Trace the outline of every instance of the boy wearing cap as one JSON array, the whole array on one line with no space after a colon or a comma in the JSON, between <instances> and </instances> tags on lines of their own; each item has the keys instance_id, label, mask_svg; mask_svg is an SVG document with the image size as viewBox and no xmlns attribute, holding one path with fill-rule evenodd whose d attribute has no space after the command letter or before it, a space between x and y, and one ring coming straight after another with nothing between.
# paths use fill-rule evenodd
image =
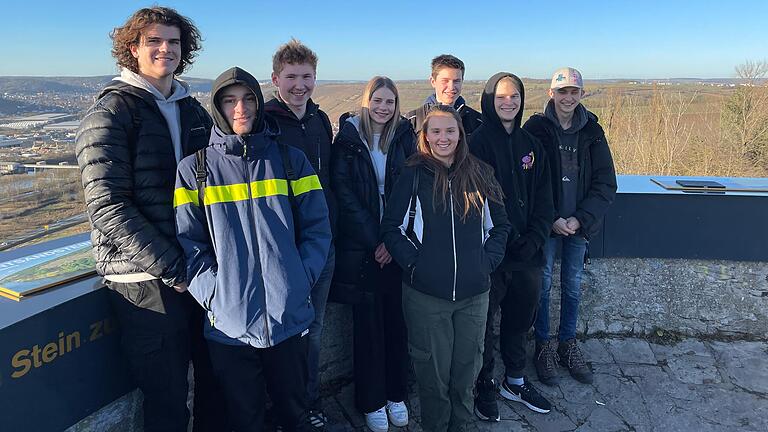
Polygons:
<instances>
[{"instance_id":1,"label":"boy wearing cap","mask_svg":"<svg viewBox=\"0 0 768 432\"><path fill-rule=\"evenodd\" d=\"M482 124L481 114L467 105L461 94L464 79L465 67L464 62L452 55L443 54L431 59L431 70L430 83L435 92L427 98L422 106L406 114L406 118L411 122L414 130L418 133L428 113L433 106L438 104L451 106L459 113L467 138L469 138L473 131Z\"/></svg>"},{"instance_id":2,"label":"boy wearing cap","mask_svg":"<svg viewBox=\"0 0 768 432\"><path fill-rule=\"evenodd\" d=\"M593 376L575 339L582 271L590 237L598 233L603 217L614 198L617 187L612 156L603 130L596 115L586 109L581 102L584 93L581 73L573 67L560 68L554 73L548 93L550 98L543 113L534 114L522 127L542 141L550 161L555 211L551 234L544 246L545 261L538 313L534 324L536 343L534 363L540 381L548 385L555 385L559 380L556 368L557 362L566 367L574 378L583 383L591 383ZM561 301L558 343L550 341L549 306L552 272L556 250L561 247Z\"/></svg>"}]
</instances>

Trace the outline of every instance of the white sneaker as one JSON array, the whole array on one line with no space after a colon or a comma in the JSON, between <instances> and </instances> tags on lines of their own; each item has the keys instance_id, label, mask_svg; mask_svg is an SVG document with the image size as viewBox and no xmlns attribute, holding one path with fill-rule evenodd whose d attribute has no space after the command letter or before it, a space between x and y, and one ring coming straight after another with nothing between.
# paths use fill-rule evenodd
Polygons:
<instances>
[{"instance_id":1,"label":"white sneaker","mask_svg":"<svg viewBox=\"0 0 768 432\"><path fill-rule=\"evenodd\" d=\"M373 412L365 414L366 424L369 429L373 432L387 432L388 430L387 407L381 407L381 408Z\"/></svg>"},{"instance_id":2,"label":"white sneaker","mask_svg":"<svg viewBox=\"0 0 768 432\"><path fill-rule=\"evenodd\" d=\"M401 427L408 425L409 419L408 410L404 402L396 402L388 401L386 406L386 410L388 415L389 420L394 426Z\"/></svg>"}]
</instances>

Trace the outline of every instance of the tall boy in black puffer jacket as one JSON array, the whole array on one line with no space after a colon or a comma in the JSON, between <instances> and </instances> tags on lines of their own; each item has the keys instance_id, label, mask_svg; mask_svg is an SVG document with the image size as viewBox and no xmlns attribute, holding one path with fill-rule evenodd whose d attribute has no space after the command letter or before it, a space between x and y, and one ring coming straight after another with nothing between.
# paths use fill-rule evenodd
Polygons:
<instances>
[{"instance_id":1,"label":"tall boy in black puffer jacket","mask_svg":"<svg viewBox=\"0 0 768 432\"><path fill-rule=\"evenodd\" d=\"M491 77L486 84L481 100L483 123L473 134L470 140L470 148L475 155L492 166L505 195L505 206L512 228L518 235L509 237L504 260L493 276L485 338L484 364L478 378L474 413L483 420L500 421L495 395L496 383L493 377L493 318L497 309L501 307L500 348L506 371L500 390L501 395L510 400L519 401L536 412L547 413L552 407L524 377L526 334L533 324L538 304L543 260L542 248L549 234L553 212L551 181L547 157L539 141L520 127L524 104L524 88L520 79L513 74L502 72Z\"/></svg>"}]
</instances>

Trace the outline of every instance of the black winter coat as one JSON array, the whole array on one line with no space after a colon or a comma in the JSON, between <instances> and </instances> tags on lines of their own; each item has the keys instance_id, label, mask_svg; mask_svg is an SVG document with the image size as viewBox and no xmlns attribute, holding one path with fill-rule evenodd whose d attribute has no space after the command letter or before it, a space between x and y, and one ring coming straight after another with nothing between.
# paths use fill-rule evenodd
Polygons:
<instances>
[{"instance_id":1,"label":"black winter coat","mask_svg":"<svg viewBox=\"0 0 768 432\"><path fill-rule=\"evenodd\" d=\"M298 119L285 103L276 97L265 103L265 112L276 120L280 128L280 134L278 141L298 148L304 152L318 176L324 191L329 210L329 216L332 229L335 233L338 210L330 179L330 168L331 146L333 138L333 133L330 122L325 112L321 111L318 106L310 99L307 103L306 111L302 119Z\"/></svg>"},{"instance_id":2,"label":"black winter coat","mask_svg":"<svg viewBox=\"0 0 768 432\"><path fill-rule=\"evenodd\" d=\"M588 239L598 233L604 216L615 197L617 186L615 170L608 142L595 114L588 112L588 123L579 131L577 155L579 160L579 174L577 186L577 208L573 215L582 224L579 233ZM555 129L561 127L543 114L538 113L530 117L523 128L539 139L549 155L555 210L559 209L559 203L562 195L561 184L561 154L559 150L559 135ZM562 216L555 214L553 221Z\"/></svg>"},{"instance_id":3,"label":"black winter coat","mask_svg":"<svg viewBox=\"0 0 768 432\"><path fill-rule=\"evenodd\" d=\"M490 274L499 264L504 256L507 237L510 227L503 205L487 200L482 212L471 209L465 220L461 220L461 204L455 202L449 195L446 199L448 210L433 204L434 172L422 165L405 167L393 189L381 225L383 239L390 254L403 269L403 281L416 290L435 297L451 301L457 301L481 294L490 289ZM414 228L414 238L409 238L404 235L407 226L414 179L417 169L420 173Z\"/></svg>"},{"instance_id":4,"label":"black winter coat","mask_svg":"<svg viewBox=\"0 0 768 432\"><path fill-rule=\"evenodd\" d=\"M336 302L353 303L360 301L362 291L374 287L376 283L366 283L369 278L376 277L378 265L374 258L375 248L382 242L379 233L380 222L379 189L369 150L360 137L357 129L351 122L343 122L334 142L331 160L331 181L339 206L338 226L336 242L336 265L331 298ZM393 186L400 174L406 159L416 151L415 135L408 120L401 119L387 153L385 180L385 203L387 202Z\"/></svg>"},{"instance_id":5,"label":"black winter coat","mask_svg":"<svg viewBox=\"0 0 768 432\"><path fill-rule=\"evenodd\" d=\"M177 164L171 137L166 121L150 93L126 83L114 81L103 90L97 101L87 112L76 135L76 154L81 174L87 212L92 226L91 238L94 248L97 272L101 275L119 275L145 272L162 279L167 285L174 285L185 280L186 267L183 254L176 238L173 199ZM181 140L184 157L207 145L212 122L210 117L195 98L187 97L177 102L180 114ZM130 106L135 106L136 112L130 112Z\"/></svg>"},{"instance_id":6,"label":"black winter coat","mask_svg":"<svg viewBox=\"0 0 768 432\"><path fill-rule=\"evenodd\" d=\"M466 104L463 98L459 97L454 107L461 117L466 136L468 137L483 123L481 114L477 111ZM422 125L429 111L434 105L434 103L428 102L406 114L406 118L410 119L413 129L418 133L421 129Z\"/></svg>"},{"instance_id":7,"label":"black winter coat","mask_svg":"<svg viewBox=\"0 0 768 432\"><path fill-rule=\"evenodd\" d=\"M495 175L503 189L507 214L512 227L502 268L509 270L517 270L544 265L543 244L550 234L554 212L549 162L545 151L538 139L520 127L524 104L524 90L522 82L514 74L500 73L489 79L482 97L484 122L474 133L470 139L471 152L494 168ZM505 77L509 77L516 81L521 97L520 107L511 132L506 132L493 106L496 84Z\"/></svg>"}]
</instances>

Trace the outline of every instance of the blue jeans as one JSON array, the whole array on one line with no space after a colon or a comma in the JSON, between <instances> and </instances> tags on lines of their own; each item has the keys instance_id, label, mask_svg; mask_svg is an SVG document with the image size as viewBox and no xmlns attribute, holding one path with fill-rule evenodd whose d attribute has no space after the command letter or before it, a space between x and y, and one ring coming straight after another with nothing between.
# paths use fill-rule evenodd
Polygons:
<instances>
[{"instance_id":1,"label":"blue jeans","mask_svg":"<svg viewBox=\"0 0 768 432\"><path fill-rule=\"evenodd\" d=\"M549 308L553 266L557 249L562 243L561 264L561 295L560 318L558 337L559 342L575 338L576 328L581 290L581 281L584 258L588 242L582 237L576 236L548 238L544 246L545 264L543 271L542 286L537 317L534 326L535 337L537 341L549 341L550 331Z\"/></svg>"},{"instance_id":2,"label":"blue jeans","mask_svg":"<svg viewBox=\"0 0 768 432\"><path fill-rule=\"evenodd\" d=\"M328 255L327 262L318 279L312 289L311 294L312 303L315 314L315 318L309 327L308 342L308 374L307 385L308 401L311 407L317 407L319 400L319 359L320 355L322 331L327 301L335 265L335 249L332 242Z\"/></svg>"}]
</instances>

